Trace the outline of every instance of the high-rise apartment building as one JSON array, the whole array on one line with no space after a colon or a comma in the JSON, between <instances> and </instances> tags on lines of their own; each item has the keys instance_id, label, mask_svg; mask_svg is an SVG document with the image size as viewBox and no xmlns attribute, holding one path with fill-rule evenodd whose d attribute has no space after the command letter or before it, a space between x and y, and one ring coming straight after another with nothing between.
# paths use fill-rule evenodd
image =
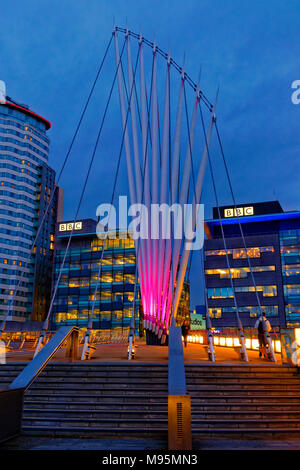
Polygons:
<instances>
[{"instance_id":1,"label":"high-rise apartment building","mask_svg":"<svg viewBox=\"0 0 300 470\"><path fill-rule=\"evenodd\" d=\"M50 296L54 241L54 232L58 212L62 217L62 192L58 187L55 191L55 171L48 166L49 142L47 132L51 125L46 119L33 112L25 105L19 104L7 96L4 82L0 82L0 295L0 321L8 314L8 321L42 320L46 312ZM44 216L45 220L31 255L32 244L36 237L38 228ZM51 206L46 213L46 209L54 190Z\"/></svg>"}]
</instances>

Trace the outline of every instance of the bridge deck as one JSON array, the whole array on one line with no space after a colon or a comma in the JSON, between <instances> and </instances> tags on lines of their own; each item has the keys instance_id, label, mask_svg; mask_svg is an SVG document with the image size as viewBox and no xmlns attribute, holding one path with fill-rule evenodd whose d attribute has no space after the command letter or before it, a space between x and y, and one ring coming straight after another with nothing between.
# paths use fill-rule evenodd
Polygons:
<instances>
[{"instance_id":1,"label":"bridge deck","mask_svg":"<svg viewBox=\"0 0 300 470\"><path fill-rule=\"evenodd\" d=\"M133 363L141 362L148 363L167 363L168 359L168 347L164 346L147 346L144 341L137 340L136 356ZM105 344L97 346L91 360L93 362L128 362L126 357L127 349L127 344ZM206 352L205 346L197 344L188 344L184 351L185 363L190 364L209 363ZM236 351L232 348L220 347L215 347L216 359L216 363L246 364L240 360ZM33 352L24 352L9 352L7 355L7 362L25 362L31 360L33 356ZM272 364L258 357L258 351L252 351L248 351L250 364ZM52 361L61 362L65 362L65 349L61 349L55 355ZM281 356L276 354L278 364L281 364Z\"/></svg>"}]
</instances>

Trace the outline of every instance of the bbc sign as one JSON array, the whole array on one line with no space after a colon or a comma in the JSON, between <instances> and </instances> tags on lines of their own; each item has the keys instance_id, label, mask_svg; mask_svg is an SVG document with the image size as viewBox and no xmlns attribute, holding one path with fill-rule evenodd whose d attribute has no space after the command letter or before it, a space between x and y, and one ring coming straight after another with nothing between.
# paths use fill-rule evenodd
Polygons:
<instances>
[{"instance_id":1,"label":"bbc sign","mask_svg":"<svg viewBox=\"0 0 300 470\"><path fill-rule=\"evenodd\" d=\"M254 207L252 206L247 206L249 207L230 208L225 208L224 211L224 216L225 218L234 217L249 216L254 215Z\"/></svg>"},{"instance_id":2,"label":"bbc sign","mask_svg":"<svg viewBox=\"0 0 300 470\"><path fill-rule=\"evenodd\" d=\"M78 221L78 222L63 223L59 224L59 232L70 231L72 231L74 225L74 230L81 230L82 228L82 221Z\"/></svg>"}]
</instances>

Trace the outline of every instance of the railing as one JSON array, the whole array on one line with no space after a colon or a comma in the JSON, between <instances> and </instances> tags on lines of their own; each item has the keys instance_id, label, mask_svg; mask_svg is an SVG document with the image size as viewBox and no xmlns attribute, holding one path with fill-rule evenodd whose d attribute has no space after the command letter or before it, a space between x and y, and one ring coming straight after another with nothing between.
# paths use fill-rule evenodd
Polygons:
<instances>
[{"instance_id":1,"label":"railing","mask_svg":"<svg viewBox=\"0 0 300 470\"><path fill-rule=\"evenodd\" d=\"M1 340L4 341L6 348L6 352L8 356L11 354L18 352L33 352L37 345L38 339L40 335L40 331L25 331L9 332L5 331L1 336ZM128 337L129 329L121 332L114 332L102 330L92 330L91 335L91 344L95 345L117 343L128 343ZM56 331L47 331L46 334L44 344L46 344L56 333ZM79 343L82 344L84 339L85 329L79 329ZM64 348L64 345L60 346Z\"/></svg>"},{"instance_id":2,"label":"railing","mask_svg":"<svg viewBox=\"0 0 300 470\"><path fill-rule=\"evenodd\" d=\"M40 333L40 331L24 331L10 332L4 331L1 336L1 340L5 342L7 352L15 352L20 351L25 352L29 352L33 351L36 347L37 343ZM49 341L49 340L55 333L55 331L47 331L45 343Z\"/></svg>"},{"instance_id":3,"label":"railing","mask_svg":"<svg viewBox=\"0 0 300 470\"><path fill-rule=\"evenodd\" d=\"M240 342L239 338L237 334L225 333L213 333L213 342L214 346L217 346L231 348L240 347ZM207 334L205 330L201 331L196 331L188 335L187 340L188 343L207 345ZM253 350L258 351L259 347L259 343L257 338L257 334L253 333L249 334L245 333L245 345L247 350ZM281 354L281 342L279 333L270 333L271 341L274 352Z\"/></svg>"},{"instance_id":4,"label":"railing","mask_svg":"<svg viewBox=\"0 0 300 470\"><path fill-rule=\"evenodd\" d=\"M128 338L129 328L128 330L120 332L115 332L99 330L92 330L91 333L90 339L90 343L94 345L106 344L117 343L126 343L128 342ZM86 329L82 329L79 334L79 338L80 344L83 344L85 335Z\"/></svg>"},{"instance_id":5,"label":"railing","mask_svg":"<svg viewBox=\"0 0 300 470\"><path fill-rule=\"evenodd\" d=\"M61 327L51 338L32 361L27 364L27 365L8 387L3 388L0 392L0 442L14 437L20 433L23 408L24 393L46 366L50 360L60 347L67 342L66 349L66 357L70 360L74 360L78 358L79 335L79 331L77 327Z\"/></svg>"}]
</instances>

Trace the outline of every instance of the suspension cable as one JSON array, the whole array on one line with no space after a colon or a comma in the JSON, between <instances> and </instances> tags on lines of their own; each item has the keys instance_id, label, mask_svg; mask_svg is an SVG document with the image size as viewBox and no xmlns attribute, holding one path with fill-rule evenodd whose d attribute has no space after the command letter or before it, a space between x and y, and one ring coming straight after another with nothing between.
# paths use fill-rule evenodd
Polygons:
<instances>
[{"instance_id":1,"label":"suspension cable","mask_svg":"<svg viewBox=\"0 0 300 470\"><path fill-rule=\"evenodd\" d=\"M221 139L217 124L215 120L215 125L217 136L217 138L219 145L227 177L235 211L237 215L238 223L246 255L247 261L251 276L251 278L255 291L258 307L263 324L264 332L270 351L271 357L274 362L276 362L276 358L269 333L267 329L266 323L263 317L263 314L256 283L252 267L248 253L245 236L237 209L236 201L231 180L229 172Z\"/></svg>"},{"instance_id":2,"label":"suspension cable","mask_svg":"<svg viewBox=\"0 0 300 470\"><path fill-rule=\"evenodd\" d=\"M25 264L23 271L21 271L20 278L9 305L7 313L4 318L1 325L0 330L0 337L4 330L6 325L7 319L10 313L14 303L18 290L21 285L22 279L24 275L26 265L28 265L42 228L47 215L51 206L52 205L56 190L68 160L75 141L80 128L87 109L92 96L100 75L106 58L113 39L113 34L110 39L101 62L97 72L91 89L82 111L81 115L72 138L57 179L52 190L52 193L43 215L35 237L32 243L32 245Z\"/></svg>"},{"instance_id":3,"label":"suspension cable","mask_svg":"<svg viewBox=\"0 0 300 470\"><path fill-rule=\"evenodd\" d=\"M233 281L231 271L228 253L228 250L224 232L222 220L220 210L219 203L216 186L213 170L211 158L209 149L207 149L210 172L212 181L215 198L218 212L218 214L225 252L227 268L228 268L231 288L233 293L234 303L235 308L238 327L239 334L242 345L244 355L244 359L248 362L248 358L246 349L244 344L244 340L243 327L240 319ZM201 103L199 103L199 107L202 127L205 138L205 142L207 142L206 132L204 124L202 108L201 107Z\"/></svg>"},{"instance_id":4,"label":"suspension cable","mask_svg":"<svg viewBox=\"0 0 300 470\"><path fill-rule=\"evenodd\" d=\"M129 97L125 123L122 135L122 139L119 153L118 158L117 167L115 175L112 193L111 202L111 207L114 200L117 182L122 154L124 145L125 135L127 128L128 119L130 112L131 101L133 92L133 83L132 85ZM93 317L96 300L99 286L102 268L105 248L108 235L107 231L105 237L103 244L100 262L97 277L96 284L93 297L93 301L88 323L87 331L86 335L88 339L93 322ZM133 82L134 84L140 52L139 48L137 55L134 71L133 78ZM121 64L121 60L124 49L126 42L126 38L124 44L121 54L119 63ZM111 211L109 211L108 220L108 224L111 215ZM118 71L118 67L115 76L116 78Z\"/></svg>"},{"instance_id":5,"label":"suspension cable","mask_svg":"<svg viewBox=\"0 0 300 470\"><path fill-rule=\"evenodd\" d=\"M217 124L215 121L215 126L217 134L217 137L222 157L227 177L235 211L237 215L238 223L243 242L244 247L248 264L250 271L253 284L255 289L256 297L260 313L262 315L262 310L260 301L255 280L251 263L249 256L245 238L244 233L238 212L236 210L237 207L231 180L229 173L228 166L226 161L220 136Z\"/></svg>"}]
</instances>

